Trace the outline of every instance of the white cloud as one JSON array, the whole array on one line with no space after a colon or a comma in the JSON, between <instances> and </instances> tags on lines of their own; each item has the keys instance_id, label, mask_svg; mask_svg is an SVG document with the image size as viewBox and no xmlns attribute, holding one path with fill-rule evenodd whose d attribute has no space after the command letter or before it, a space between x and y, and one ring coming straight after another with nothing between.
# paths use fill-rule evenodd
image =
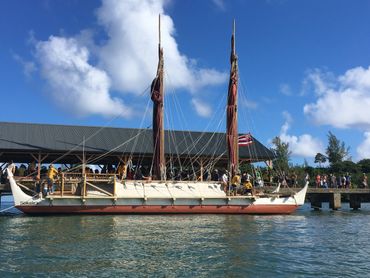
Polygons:
<instances>
[{"instance_id":1,"label":"white cloud","mask_svg":"<svg viewBox=\"0 0 370 278\"><path fill-rule=\"evenodd\" d=\"M149 87L156 73L158 58L158 15L161 14L161 30L162 46L164 50L165 80L165 90L169 92L174 89L179 88L186 89L194 94L202 87L222 84L227 80L228 74L211 68L203 68L198 66L196 60L189 58L180 52L175 37L175 28L171 17L165 14L164 7L170 0L144 0L140 1L130 0L123 1L115 0L103 0L101 5L96 14L99 22L106 32L107 40L94 42L94 30L82 30L75 37L52 36L46 41L38 41L30 34L30 43L36 47L35 55L39 64L42 76L47 80L52 95L59 105L67 108L75 113L82 115L97 114L107 116L114 115L131 116L132 110L119 99L111 96L110 91L126 94L130 93L139 96ZM196 99L192 102L200 115L206 117L212 112L208 105ZM33 70L30 64L28 72Z\"/></svg>"},{"instance_id":2,"label":"white cloud","mask_svg":"<svg viewBox=\"0 0 370 278\"><path fill-rule=\"evenodd\" d=\"M219 9L222 11L224 11L226 7L225 8L225 4L224 0L212 0L213 4Z\"/></svg>"},{"instance_id":3,"label":"white cloud","mask_svg":"<svg viewBox=\"0 0 370 278\"><path fill-rule=\"evenodd\" d=\"M293 94L290 86L288 85L290 84L282 83L284 84L280 84L279 89L280 93L287 96L292 96L292 94Z\"/></svg>"},{"instance_id":4,"label":"white cloud","mask_svg":"<svg viewBox=\"0 0 370 278\"><path fill-rule=\"evenodd\" d=\"M345 72L344 74L329 81L326 76L333 76L331 73L327 74L317 71L312 75L311 81L318 98L315 103L306 104L304 107L304 113L313 120L316 124L323 125L330 125L339 128L357 128L369 130L370 126L370 68L356 67Z\"/></svg>"},{"instance_id":5,"label":"white cloud","mask_svg":"<svg viewBox=\"0 0 370 278\"><path fill-rule=\"evenodd\" d=\"M276 100L273 98L262 96L261 99L264 103L269 104L274 103Z\"/></svg>"},{"instance_id":6,"label":"white cloud","mask_svg":"<svg viewBox=\"0 0 370 278\"><path fill-rule=\"evenodd\" d=\"M201 101L200 99L196 98L192 98L191 102L198 115L204 117L210 117L212 113L212 111L211 107L207 104Z\"/></svg>"},{"instance_id":7,"label":"white cloud","mask_svg":"<svg viewBox=\"0 0 370 278\"><path fill-rule=\"evenodd\" d=\"M109 116L114 116L119 115L127 117L131 114L131 110L124 105L120 100L113 98L109 95L109 91L111 83L109 78L105 72L89 64L89 51L86 47L80 46L76 39L70 38L65 38L52 36L46 41L40 41L35 44L36 56L40 64L42 76L46 79L51 90L52 97L63 107L68 109L77 115L98 114Z\"/></svg>"},{"instance_id":8,"label":"white cloud","mask_svg":"<svg viewBox=\"0 0 370 278\"><path fill-rule=\"evenodd\" d=\"M357 152L358 158L359 160L363 159L368 158L370 157L370 132L365 132L364 134L365 140L358 146L356 150Z\"/></svg>"},{"instance_id":9,"label":"white cloud","mask_svg":"<svg viewBox=\"0 0 370 278\"><path fill-rule=\"evenodd\" d=\"M241 105L249 109L257 109L258 105L258 103L254 101L245 99L240 98L242 99L239 100Z\"/></svg>"},{"instance_id":10,"label":"white cloud","mask_svg":"<svg viewBox=\"0 0 370 278\"><path fill-rule=\"evenodd\" d=\"M176 88L185 88L193 92L204 86L223 84L227 79L227 74L213 69L199 68L194 60L190 59L179 51L177 43L175 39L175 29L174 24L170 16L166 15L164 10L165 4L169 1L161 0L156 1L150 0L145 0L141 1L131 0L122 1L116 0L105 0L97 13L100 24L102 24L107 32L108 38L106 44L101 47L99 55L101 60L100 65L108 72L112 79L112 84L114 88L120 91L139 94L149 85L155 74L157 65L158 55L158 15L161 14L161 35L164 52L166 79L166 88L170 90Z\"/></svg>"},{"instance_id":11,"label":"white cloud","mask_svg":"<svg viewBox=\"0 0 370 278\"><path fill-rule=\"evenodd\" d=\"M292 151L292 155L304 157L313 157L319 152L324 153L324 148L322 142L318 139L308 134L304 134L299 136L291 135L288 134L291 125L292 119L291 115L288 112L284 111L283 114L285 121L281 129L279 137L284 143L289 143L290 149Z\"/></svg>"},{"instance_id":12,"label":"white cloud","mask_svg":"<svg viewBox=\"0 0 370 278\"><path fill-rule=\"evenodd\" d=\"M26 77L30 77L37 69L36 65L35 63L31 61L27 61L22 58L22 57L17 54L13 53L13 59L21 65L23 69L23 73L24 73Z\"/></svg>"}]
</instances>

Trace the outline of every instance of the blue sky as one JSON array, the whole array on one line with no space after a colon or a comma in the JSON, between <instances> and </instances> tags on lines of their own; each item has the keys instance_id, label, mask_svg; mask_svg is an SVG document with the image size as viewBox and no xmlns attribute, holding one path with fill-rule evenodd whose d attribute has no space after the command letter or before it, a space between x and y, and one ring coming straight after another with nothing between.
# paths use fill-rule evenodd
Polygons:
<instances>
[{"instance_id":1,"label":"blue sky","mask_svg":"<svg viewBox=\"0 0 370 278\"><path fill-rule=\"evenodd\" d=\"M134 127L147 127L151 122L148 86L155 74L157 57L157 14L162 13L162 43L165 55L166 87L166 127L174 129L223 131L225 127L224 113L229 67L231 21L236 18L236 45L239 59L240 83L239 122L241 132L250 132L262 142L268 145L270 140L277 135L290 144L294 163L302 163L305 158L311 161L315 153L325 151L329 129L350 147L353 161L370 156L370 56L370 1L319 0L313 1L273 0L237 1L207 0L197 1L81 1L73 0L36 1L0 0L0 42L1 99L0 120L4 121Z\"/></svg>"}]
</instances>

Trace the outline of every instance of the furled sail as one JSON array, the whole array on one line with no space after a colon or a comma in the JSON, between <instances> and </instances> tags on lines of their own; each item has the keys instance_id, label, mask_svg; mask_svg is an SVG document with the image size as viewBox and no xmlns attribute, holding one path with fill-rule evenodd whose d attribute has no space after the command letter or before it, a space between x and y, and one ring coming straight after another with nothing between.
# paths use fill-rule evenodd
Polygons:
<instances>
[{"instance_id":1,"label":"furled sail","mask_svg":"<svg viewBox=\"0 0 370 278\"><path fill-rule=\"evenodd\" d=\"M238 79L238 71L237 56L235 50L235 21L234 21L232 37L231 38L231 56L230 58L231 66L229 84L228 88L227 111L227 142L229 162L229 169L231 177L234 176L239 167L238 162L238 136L237 113L237 101Z\"/></svg>"},{"instance_id":2,"label":"furled sail","mask_svg":"<svg viewBox=\"0 0 370 278\"><path fill-rule=\"evenodd\" d=\"M160 16L159 18L159 37L158 52L159 58L156 76L152 82L151 87L151 99L153 102L153 121L152 125L153 131L153 154L152 171L152 175L153 179L157 179L164 180L166 175L165 172L164 140L163 108L164 95L163 72L164 63L163 56L163 50L161 46L160 35Z\"/></svg>"}]
</instances>

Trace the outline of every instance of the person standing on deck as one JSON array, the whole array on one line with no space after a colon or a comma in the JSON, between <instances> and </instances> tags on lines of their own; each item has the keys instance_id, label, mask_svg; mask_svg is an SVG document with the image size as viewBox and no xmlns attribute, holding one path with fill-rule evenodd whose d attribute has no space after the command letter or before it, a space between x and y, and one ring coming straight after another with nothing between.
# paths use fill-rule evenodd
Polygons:
<instances>
[{"instance_id":1,"label":"person standing on deck","mask_svg":"<svg viewBox=\"0 0 370 278\"><path fill-rule=\"evenodd\" d=\"M34 176L35 176L37 172L36 169L36 164L34 161L32 162L28 165L27 171L27 175Z\"/></svg>"},{"instance_id":2,"label":"person standing on deck","mask_svg":"<svg viewBox=\"0 0 370 278\"><path fill-rule=\"evenodd\" d=\"M53 190L54 184L54 179L58 172L57 169L56 170L52 164L50 164L47 175L48 176L47 180L48 186L48 190L49 194L53 192L54 188Z\"/></svg>"},{"instance_id":3,"label":"person standing on deck","mask_svg":"<svg viewBox=\"0 0 370 278\"><path fill-rule=\"evenodd\" d=\"M341 183L343 188L346 188L346 176L343 174Z\"/></svg>"},{"instance_id":4,"label":"person standing on deck","mask_svg":"<svg viewBox=\"0 0 370 278\"><path fill-rule=\"evenodd\" d=\"M287 188L288 186L288 185L285 174L280 178L280 180L282 188Z\"/></svg>"},{"instance_id":5,"label":"person standing on deck","mask_svg":"<svg viewBox=\"0 0 370 278\"><path fill-rule=\"evenodd\" d=\"M316 188L319 188L321 184L321 176L318 174L316 177L316 181L315 179L316 183Z\"/></svg>"},{"instance_id":6,"label":"person standing on deck","mask_svg":"<svg viewBox=\"0 0 370 278\"><path fill-rule=\"evenodd\" d=\"M18 171L19 176L23 176L21 177L25 176L26 170L26 168L24 164L21 164L21 165L18 170Z\"/></svg>"},{"instance_id":7,"label":"person standing on deck","mask_svg":"<svg viewBox=\"0 0 370 278\"><path fill-rule=\"evenodd\" d=\"M337 186L337 188L341 188L341 176L339 173L336 178L337 182L336 180Z\"/></svg>"},{"instance_id":8,"label":"person standing on deck","mask_svg":"<svg viewBox=\"0 0 370 278\"><path fill-rule=\"evenodd\" d=\"M256 178L255 183L255 185L259 187L263 187L264 183L263 185L263 180L262 180L260 171L257 170L255 173Z\"/></svg>"},{"instance_id":9,"label":"person standing on deck","mask_svg":"<svg viewBox=\"0 0 370 278\"><path fill-rule=\"evenodd\" d=\"M322 187L324 188L328 188L327 177L327 175L323 175L323 177L321 181Z\"/></svg>"},{"instance_id":10,"label":"person standing on deck","mask_svg":"<svg viewBox=\"0 0 370 278\"><path fill-rule=\"evenodd\" d=\"M332 188L338 187L336 185L336 177L334 173L332 174L331 175L331 184Z\"/></svg>"},{"instance_id":11,"label":"person standing on deck","mask_svg":"<svg viewBox=\"0 0 370 278\"><path fill-rule=\"evenodd\" d=\"M308 173L306 173L304 178L305 184L310 181L310 177Z\"/></svg>"},{"instance_id":12,"label":"person standing on deck","mask_svg":"<svg viewBox=\"0 0 370 278\"><path fill-rule=\"evenodd\" d=\"M294 171L291 176L291 182L293 187L295 188L297 187L297 183L298 177L296 173Z\"/></svg>"},{"instance_id":13,"label":"person standing on deck","mask_svg":"<svg viewBox=\"0 0 370 278\"><path fill-rule=\"evenodd\" d=\"M121 162L117 168L117 171L119 179L123 180L124 179L126 178L127 168L127 164L124 162L122 162L122 164Z\"/></svg>"},{"instance_id":14,"label":"person standing on deck","mask_svg":"<svg viewBox=\"0 0 370 278\"><path fill-rule=\"evenodd\" d=\"M220 179L219 174L217 169L215 169L212 174L211 176L211 180L214 181L219 181Z\"/></svg>"},{"instance_id":15,"label":"person standing on deck","mask_svg":"<svg viewBox=\"0 0 370 278\"><path fill-rule=\"evenodd\" d=\"M221 182L222 182L223 189L226 193L227 189L228 183L228 173L225 169L225 172L223 174L221 178Z\"/></svg>"},{"instance_id":16,"label":"person standing on deck","mask_svg":"<svg viewBox=\"0 0 370 278\"><path fill-rule=\"evenodd\" d=\"M351 175L347 172L345 176L345 184L347 189L351 188Z\"/></svg>"},{"instance_id":17,"label":"person standing on deck","mask_svg":"<svg viewBox=\"0 0 370 278\"><path fill-rule=\"evenodd\" d=\"M246 172L244 172L241 177L241 183L243 184L247 182L248 179L249 181L248 176Z\"/></svg>"},{"instance_id":18,"label":"person standing on deck","mask_svg":"<svg viewBox=\"0 0 370 278\"><path fill-rule=\"evenodd\" d=\"M367 188L368 186L368 178L366 174L364 173L363 172L362 184L363 188Z\"/></svg>"},{"instance_id":19,"label":"person standing on deck","mask_svg":"<svg viewBox=\"0 0 370 278\"><path fill-rule=\"evenodd\" d=\"M241 179L240 174L241 173L237 172L236 173L232 179L231 183L232 191L234 195L235 196L237 192L237 188L238 188L241 182Z\"/></svg>"},{"instance_id":20,"label":"person standing on deck","mask_svg":"<svg viewBox=\"0 0 370 278\"><path fill-rule=\"evenodd\" d=\"M251 194L252 192L252 190L253 186L250 180L251 179L248 179L247 173L243 173L241 178L241 182L243 186L242 190L242 194L246 194L244 195Z\"/></svg>"}]
</instances>

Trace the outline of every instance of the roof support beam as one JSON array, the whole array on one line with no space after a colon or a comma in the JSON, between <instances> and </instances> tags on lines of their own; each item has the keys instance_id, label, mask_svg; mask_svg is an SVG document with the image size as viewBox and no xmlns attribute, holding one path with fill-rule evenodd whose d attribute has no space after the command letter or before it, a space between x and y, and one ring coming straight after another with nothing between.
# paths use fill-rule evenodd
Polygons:
<instances>
[{"instance_id":1,"label":"roof support beam","mask_svg":"<svg viewBox=\"0 0 370 278\"><path fill-rule=\"evenodd\" d=\"M41 175L41 165L42 161L44 161L48 156L48 154L47 154L43 157L41 157L41 153L39 151L38 156L39 157L35 157L31 152L30 155L37 161L38 165L37 173L37 177L40 181Z\"/></svg>"}]
</instances>

